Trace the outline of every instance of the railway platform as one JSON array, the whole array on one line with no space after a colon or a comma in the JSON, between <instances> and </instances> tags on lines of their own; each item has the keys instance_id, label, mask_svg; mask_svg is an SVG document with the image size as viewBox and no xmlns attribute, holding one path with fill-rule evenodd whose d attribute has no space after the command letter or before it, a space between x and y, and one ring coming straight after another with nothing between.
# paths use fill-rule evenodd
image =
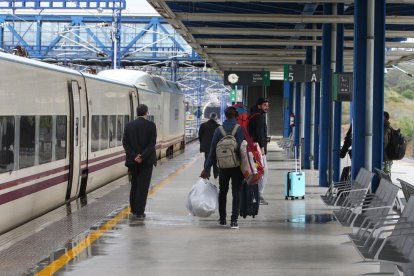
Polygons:
<instances>
[{"instance_id":1,"label":"railway platform","mask_svg":"<svg viewBox=\"0 0 414 276\"><path fill-rule=\"evenodd\" d=\"M127 178L122 178L91 193L84 199L73 202L0 236L0 267L2 275L206 275L283 275L359 275L379 271L379 263L362 263L361 259L344 234L351 230L343 227L335 220L331 209L322 203L320 196L327 189L318 187L318 171L306 171L307 182L305 200L285 200L283 182L285 172L293 168L293 162L285 160L284 152L272 141L268 147L269 179L265 191L265 197L269 204L260 206L259 215L254 218L239 219L239 230L217 226L218 213L204 219L189 216L186 207L187 194L201 172L204 156L198 152L198 143L190 143L184 153L162 162L154 171L146 212L147 216L145 220L132 219L128 214L129 183ZM407 173L403 165L396 164L394 177L399 177L398 173ZM232 209L228 199L228 215Z\"/></svg>"}]
</instances>

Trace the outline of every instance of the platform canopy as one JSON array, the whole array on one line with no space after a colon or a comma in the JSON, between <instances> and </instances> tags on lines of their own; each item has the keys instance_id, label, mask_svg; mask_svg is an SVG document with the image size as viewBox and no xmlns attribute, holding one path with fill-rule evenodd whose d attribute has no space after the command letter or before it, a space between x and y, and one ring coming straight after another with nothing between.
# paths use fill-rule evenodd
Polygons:
<instances>
[{"instance_id":1,"label":"platform canopy","mask_svg":"<svg viewBox=\"0 0 414 276\"><path fill-rule=\"evenodd\" d=\"M294 64L305 59L306 46L322 46L322 23L343 23L345 27L344 62L346 71L352 71L353 66L354 8L354 1L346 0L263 0L259 1L237 0L147 0L184 38L213 68L219 71L230 70L258 70L281 71L284 64ZM387 66L414 58L414 43L406 38L414 38L414 0L387 0L386 57L385 61ZM325 3L344 4L344 15L323 15L323 7Z\"/></svg>"}]
</instances>

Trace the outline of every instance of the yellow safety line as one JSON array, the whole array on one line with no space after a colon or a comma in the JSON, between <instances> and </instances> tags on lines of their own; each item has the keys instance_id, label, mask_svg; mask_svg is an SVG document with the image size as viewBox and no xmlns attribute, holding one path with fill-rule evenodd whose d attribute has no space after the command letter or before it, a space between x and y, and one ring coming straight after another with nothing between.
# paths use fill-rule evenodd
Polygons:
<instances>
[{"instance_id":1,"label":"yellow safety line","mask_svg":"<svg viewBox=\"0 0 414 276\"><path fill-rule=\"evenodd\" d=\"M52 275L66 265L94 242L111 229L129 214L130 210L130 207L127 207L122 210L112 219L107 222L97 230L92 232L75 246L66 253L53 262L43 269L36 274L38 276L47 276ZM164 186L173 178L183 172L186 168L190 166L199 159L201 155L199 155L189 163L181 167L157 184L149 191L148 196L150 197Z\"/></svg>"}]
</instances>

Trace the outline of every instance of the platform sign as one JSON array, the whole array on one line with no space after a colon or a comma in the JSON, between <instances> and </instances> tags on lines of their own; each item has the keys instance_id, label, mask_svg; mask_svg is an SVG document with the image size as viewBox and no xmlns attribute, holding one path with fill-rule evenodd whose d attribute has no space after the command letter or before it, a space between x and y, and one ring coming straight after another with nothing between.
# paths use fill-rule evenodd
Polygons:
<instances>
[{"instance_id":1,"label":"platform sign","mask_svg":"<svg viewBox=\"0 0 414 276\"><path fill-rule=\"evenodd\" d=\"M301 64L298 64L294 65L284 65L284 79L285 81L294 82L320 82L321 78L321 72L320 65Z\"/></svg>"},{"instance_id":2,"label":"platform sign","mask_svg":"<svg viewBox=\"0 0 414 276\"><path fill-rule=\"evenodd\" d=\"M237 98L237 90L236 88L232 88L230 91L230 102L236 102Z\"/></svg>"},{"instance_id":3,"label":"platform sign","mask_svg":"<svg viewBox=\"0 0 414 276\"><path fill-rule=\"evenodd\" d=\"M352 101L353 87L353 73L334 73L333 78L333 99L336 101Z\"/></svg>"},{"instance_id":4,"label":"platform sign","mask_svg":"<svg viewBox=\"0 0 414 276\"><path fill-rule=\"evenodd\" d=\"M270 85L270 72L268 71L224 71L224 85L242 85L259 86L263 86L267 84Z\"/></svg>"}]
</instances>

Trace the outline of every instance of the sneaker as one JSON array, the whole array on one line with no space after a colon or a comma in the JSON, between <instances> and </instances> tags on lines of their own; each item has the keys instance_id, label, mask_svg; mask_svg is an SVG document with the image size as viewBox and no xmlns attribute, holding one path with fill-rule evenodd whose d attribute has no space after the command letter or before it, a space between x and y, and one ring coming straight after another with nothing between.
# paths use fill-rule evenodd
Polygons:
<instances>
[{"instance_id":1,"label":"sneaker","mask_svg":"<svg viewBox=\"0 0 414 276\"><path fill-rule=\"evenodd\" d=\"M231 228L232 229L238 229L239 227L237 221L233 220L233 222L232 220L230 226Z\"/></svg>"},{"instance_id":2,"label":"sneaker","mask_svg":"<svg viewBox=\"0 0 414 276\"><path fill-rule=\"evenodd\" d=\"M227 227L226 219L219 219L218 221L218 225L221 226L225 227L226 225Z\"/></svg>"},{"instance_id":3,"label":"sneaker","mask_svg":"<svg viewBox=\"0 0 414 276\"><path fill-rule=\"evenodd\" d=\"M260 199L259 204L262 205L268 205L269 203L262 197L260 197Z\"/></svg>"}]
</instances>

